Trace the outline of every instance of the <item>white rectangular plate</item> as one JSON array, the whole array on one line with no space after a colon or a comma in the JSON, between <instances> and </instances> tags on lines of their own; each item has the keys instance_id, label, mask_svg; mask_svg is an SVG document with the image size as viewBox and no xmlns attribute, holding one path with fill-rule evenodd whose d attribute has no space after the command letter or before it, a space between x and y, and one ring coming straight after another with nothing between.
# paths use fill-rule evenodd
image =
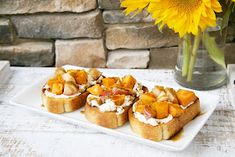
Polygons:
<instances>
[{"instance_id":1,"label":"white rectangular plate","mask_svg":"<svg viewBox=\"0 0 235 157\"><path fill-rule=\"evenodd\" d=\"M195 91L196 95L200 98L201 106L201 110L202 114L194 119L183 128L183 133L180 139L176 141L169 140L165 140L160 142L156 142L142 138L132 132L130 128L129 123L127 123L123 126L117 129L110 129L98 126L91 123L86 120L84 114L80 113L83 109L83 108L71 113L59 114L55 114L47 112L42 106L41 95L41 87L46 83L47 78L45 78L22 91L13 98L10 102L15 105L19 106L38 112L42 113L45 115L49 116L66 121L85 127L106 133L115 136L133 141L135 141L139 143L144 144L164 150L169 151L180 151L186 148L190 143L206 122L211 115L215 109L218 102L218 96L209 94L204 92ZM139 80L142 84L150 88L156 85L154 82L143 81ZM171 87L176 89L178 87Z\"/></svg>"}]
</instances>

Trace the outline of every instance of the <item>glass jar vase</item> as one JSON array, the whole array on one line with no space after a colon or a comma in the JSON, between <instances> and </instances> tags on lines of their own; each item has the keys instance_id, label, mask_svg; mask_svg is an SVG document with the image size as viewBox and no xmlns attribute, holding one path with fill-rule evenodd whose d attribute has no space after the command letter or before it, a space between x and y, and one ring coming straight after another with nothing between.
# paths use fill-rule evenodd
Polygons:
<instances>
[{"instance_id":1,"label":"glass jar vase","mask_svg":"<svg viewBox=\"0 0 235 157\"><path fill-rule=\"evenodd\" d=\"M189 64L190 58L192 52L193 46L185 47L185 38L180 40L178 48L178 55L177 64L175 67L175 78L176 82L185 87L200 90L206 90L213 89L223 86L227 81L227 75L226 68L217 62L215 60L208 51L208 47L204 45L208 44L211 46L209 42L203 40L206 36L204 35L208 35L210 39L215 41L217 46L221 51L219 52L224 52L227 33L226 25L222 27L222 19L218 17L217 22L217 26L212 28L208 28L205 32L202 32L201 37L197 51L195 54L195 59L193 63L193 67L191 72L191 76L187 76L189 75L190 62ZM189 35L187 41L194 44L196 39ZM186 48L190 49L190 53L186 54L185 51ZM213 45L211 50L213 51ZM223 56L224 58L224 53Z\"/></svg>"}]
</instances>

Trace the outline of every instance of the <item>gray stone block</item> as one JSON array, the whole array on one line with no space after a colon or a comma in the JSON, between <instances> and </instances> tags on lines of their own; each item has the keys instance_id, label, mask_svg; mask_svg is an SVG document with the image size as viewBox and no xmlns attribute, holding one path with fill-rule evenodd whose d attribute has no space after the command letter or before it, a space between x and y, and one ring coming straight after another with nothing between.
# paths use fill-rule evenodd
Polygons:
<instances>
[{"instance_id":1,"label":"gray stone block","mask_svg":"<svg viewBox=\"0 0 235 157\"><path fill-rule=\"evenodd\" d=\"M96 0L0 0L0 14L24 14L28 13L47 12L63 12L67 11L72 12L83 12L91 10L96 8L97 4L96 5Z\"/></svg>"},{"instance_id":2,"label":"gray stone block","mask_svg":"<svg viewBox=\"0 0 235 157\"><path fill-rule=\"evenodd\" d=\"M62 13L48 14L25 15L22 15L12 16L12 21L15 26L17 30L18 34L19 37L30 38L34 38L55 39L53 38L66 39L82 37L97 38L98 38L102 37L103 27L103 22L102 17L100 11L96 10L91 12L82 14L68 13L60 14Z\"/></svg>"},{"instance_id":3,"label":"gray stone block","mask_svg":"<svg viewBox=\"0 0 235 157\"><path fill-rule=\"evenodd\" d=\"M133 68L147 68L149 60L149 51L147 50L114 50L116 51L111 51L108 53L108 57L107 66L109 68L124 68L128 69Z\"/></svg>"},{"instance_id":4,"label":"gray stone block","mask_svg":"<svg viewBox=\"0 0 235 157\"><path fill-rule=\"evenodd\" d=\"M122 48L133 49L142 49L158 47L166 47L173 46L178 44L178 35L176 34L172 31L168 29L164 29L162 34L158 29L156 25L150 24L133 24L131 25L116 25L108 27L106 31L106 47L111 50Z\"/></svg>"},{"instance_id":5,"label":"gray stone block","mask_svg":"<svg viewBox=\"0 0 235 157\"><path fill-rule=\"evenodd\" d=\"M107 10L103 12L103 18L105 23L111 24L115 24L130 23L147 22L152 22L154 21L151 17L147 12L142 12L133 17L132 16L132 15L125 16L125 13L124 15L123 10Z\"/></svg>"},{"instance_id":6,"label":"gray stone block","mask_svg":"<svg viewBox=\"0 0 235 157\"><path fill-rule=\"evenodd\" d=\"M56 54L56 66L62 66L66 64L70 64L75 65L86 67L105 67L106 61L106 52L104 46L103 39L79 39L77 40L57 40L55 44Z\"/></svg>"},{"instance_id":7,"label":"gray stone block","mask_svg":"<svg viewBox=\"0 0 235 157\"><path fill-rule=\"evenodd\" d=\"M98 0L98 2L99 8L104 9L108 9L106 10L111 9L113 10L114 9L121 9L120 6L120 1L122 0Z\"/></svg>"},{"instance_id":8,"label":"gray stone block","mask_svg":"<svg viewBox=\"0 0 235 157\"><path fill-rule=\"evenodd\" d=\"M0 18L0 44L12 44L10 43L14 42L15 38L15 31L10 20L5 18Z\"/></svg>"},{"instance_id":9,"label":"gray stone block","mask_svg":"<svg viewBox=\"0 0 235 157\"><path fill-rule=\"evenodd\" d=\"M53 66L54 64L54 60L53 43L51 42L40 41L28 40L19 40L21 41L17 41L14 45L4 45L0 46L0 60L9 60L11 65L18 66Z\"/></svg>"}]
</instances>

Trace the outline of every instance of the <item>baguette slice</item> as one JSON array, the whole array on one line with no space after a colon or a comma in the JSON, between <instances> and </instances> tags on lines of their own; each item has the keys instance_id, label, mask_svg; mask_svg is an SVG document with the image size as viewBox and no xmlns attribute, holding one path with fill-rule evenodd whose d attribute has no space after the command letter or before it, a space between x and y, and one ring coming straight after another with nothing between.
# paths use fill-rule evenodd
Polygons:
<instances>
[{"instance_id":1,"label":"baguette slice","mask_svg":"<svg viewBox=\"0 0 235 157\"><path fill-rule=\"evenodd\" d=\"M132 108L130 108L129 113L129 119L131 128L133 131L134 132L140 135L141 137L155 141L159 141L169 139L174 135L178 133L183 127L197 116L200 112L200 104L199 100L200 99L196 100L194 104L190 105L180 117L176 118L174 118L169 122L165 124L161 124L156 126L149 125L139 121L138 119L134 117L134 112L133 114Z\"/></svg>"},{"instance_id":2,"label":"baguette slice","mask_svg":"<svg viewBox=\"0 0 235 157\"><path fill-rule=\"evenodd\" d=\"M76 110L80 108L85 105L86 101L86 99L89 93L87 92L82 93L81 95L69 98L57 98L49 97L45 95L45 89L43 89L42 92L42 98L44 107L50 112L60 114L60 113L71 112Z\"/></svg>"},{"instance_id":3,"label":"baguette slice","mask_svg":"<svg viewBox=\"0 0 235 157\"><path fill-rule=\"evenodd\" d=\"M128 111L130 107L126 107L124 108L124 112L121 114L117 115L116 112L101 112L97 107L93 107L86 103L85 108L85 116L87 119L89 121L95 124L108 128L115 128L119 127L123 125L127 122L128 118Z\"/></svg>"}]
</instances>

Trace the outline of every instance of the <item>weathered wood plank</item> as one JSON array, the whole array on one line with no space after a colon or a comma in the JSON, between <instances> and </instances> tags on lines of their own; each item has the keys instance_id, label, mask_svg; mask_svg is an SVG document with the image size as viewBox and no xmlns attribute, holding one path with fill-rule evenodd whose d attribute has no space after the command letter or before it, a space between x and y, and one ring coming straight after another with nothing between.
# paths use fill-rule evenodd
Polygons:
<instances>
[{"instance_id":1,"label":"weathered wood plank","mask_svg":"<svg viewBox=\"0 0 235 157\"><path fill-rule=\"evenodd\" d=\"M0 133L0 142L3 152L11 155L12 156L41 156L39 155L46 156L100 156L158 156L160 155L176 157L181 156L231 156L235 153L234 145L232 146L226 142L222 144L212 145L197 145L198 140L195 140L185 151L181 152L166 152L153 148L121 139L106 135L102 134L85 134L63 133L54 133L34 132L30 133L24 132L17 132L15 133L4 134ZM214 140L209 136L208 138L213 142Z\"/></svg>"}]
</instances>

